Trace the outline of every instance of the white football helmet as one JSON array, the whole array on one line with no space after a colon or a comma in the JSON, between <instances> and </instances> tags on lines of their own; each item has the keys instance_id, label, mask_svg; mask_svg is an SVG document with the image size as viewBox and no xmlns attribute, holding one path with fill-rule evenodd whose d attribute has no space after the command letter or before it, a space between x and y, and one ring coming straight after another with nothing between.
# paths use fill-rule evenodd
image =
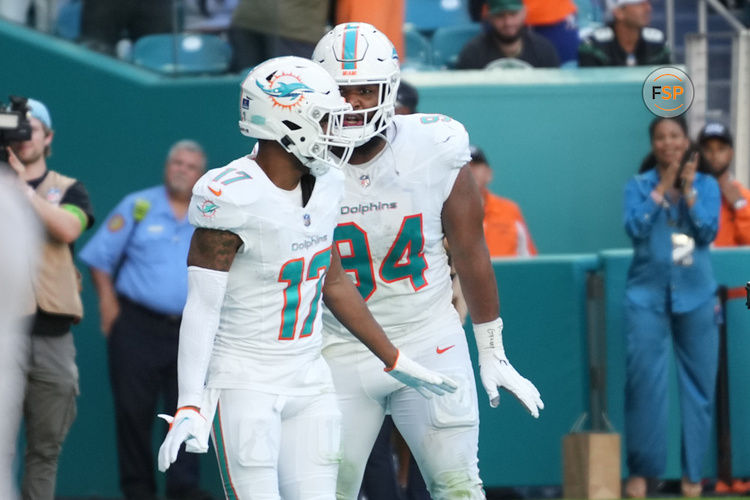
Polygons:
<instances>
[{"instance_id":1,"label":"white football helmet","mask_svg":"<svg viewBox=\"0 0 750 500\"><path fill-rule=\"evenodd\" d=\"M379 84L379 98L377 107L354 111L350 114L362 114L363 126L346 126L343 134L354 139L357 146L363 144L387 127L395 113L395 102L400 79L400 71L398 55L393 45L384 34L368 23L344 23L337 26L319 41L314 51L312 59L323 66L334 78L340 86L374 84Z\"/></svg>"},{"instance_id":2,"label":"white football helmet","mask_svg":"<svg viewBox=\"0 0 750 500\"><path fill-rule=\"evenodd\" d=\"M331 166L339 168L349 159L354 145L352 140L342 135L344 115L351 110L351 106L341 97L336 82L323 68L308 59L292 56L272 58L262 63L249 72L241 85L239 126L242 134L254 138L277 141L287 151L299 159L316 177L325 174ZM334 155L330 148L336 148Z\"/></svg>"}]
</instances>

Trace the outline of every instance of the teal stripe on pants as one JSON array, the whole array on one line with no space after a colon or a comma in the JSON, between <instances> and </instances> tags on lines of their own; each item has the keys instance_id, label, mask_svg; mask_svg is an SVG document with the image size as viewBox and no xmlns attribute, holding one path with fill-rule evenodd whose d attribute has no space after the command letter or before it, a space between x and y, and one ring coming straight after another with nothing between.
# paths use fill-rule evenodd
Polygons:
<instances>
[{"instance_id":1,"label":"teal stripe on pants","mask_svg":"<svg viewBox=\"0 0 750 500\"><path fill-rule=\"evenodd\" d=\"M226 498L230 500L239 500L230 477L228 463L221 424L221 417L220 404L217 404L217 408L212 427L213 438L216 450L217 458Z\"/></svg>"}]
</instances>

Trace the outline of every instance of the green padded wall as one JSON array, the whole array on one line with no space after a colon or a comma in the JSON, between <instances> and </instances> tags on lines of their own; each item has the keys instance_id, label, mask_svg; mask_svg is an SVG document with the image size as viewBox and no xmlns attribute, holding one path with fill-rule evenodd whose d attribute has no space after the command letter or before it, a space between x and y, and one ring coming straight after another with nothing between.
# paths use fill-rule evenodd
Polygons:
<instances>
[{"instance_id":1,"label":"green padded wall","mask_svg":"<svg viewBox=\"0 0 750 500\"><path fill-rule=\"evenodd\" d=\"M647 128L651 118L641 99L641 85L650 70L642 67L569 70L517 70L502 72L469 71L451 74L437 73L405 74L403 78L418 85L420 92L419 111L424 112L441 112L460 120L466 127L473 143L484 149L494 173L492 191L517 201L523 212L540 253L596 252L601 249L628 245L621 221L624 184L637 170L649 147Z\"/></svg>"},{"instance_id":2,"label":"green padded wall","mask_svg":"<svg viewBox=\"0 0 750 500\"><path fill-rule=\"evenodd\" d=\"M479 466L482 479L487 487L519 485L552 485L561 483L561 440L581 414L588 410L588 377L586 339L586 274L597 267L595 255L566 255L523 260L498 259L493 262L500 294L501 312L504 322L504 343L509 360L518 371L534 383L541 393L545 406L538 420L533 419L508 391L501 391L500 407L492 409L475 368L480 412ZM476 351L471 328L467 327L470 349L476 369Z\"/></svg>"},{"instance_id":3,"label":"green padded wall","mask_svg":"<svg viewBox=\"0 0 750 500\"><path fill-rule=\"evenodd\" d=\"M750 390L750 368L747 363L747 354L750 350L750 312L746 308L743 300L733 299L727 303L727 327L733 468L735 477L744 477L750 474L750 456L746 444L750 438L750 424L747 417L750 407L747 395ZM623 322L622 309L627 271L632 255L631 250L608 250L600 253L606 287L607 371L609 415L617 431L624 433L624 404L625 366ZM741 287L750 279L750 249L714 249L712 253L712 263L718 283L732 288ZM669 419L675 425L670 425L668 439L669 445L666 478L681 478L679 408L674 363L673 359L670 368L670 384ZM706 460L704 471L706 477L716 477L716 450L713 442L712 449ZM623 465L623 475L627 476L627 466ZM625 457L623 440L623 464Z\"/></svg>"}]
</instances>

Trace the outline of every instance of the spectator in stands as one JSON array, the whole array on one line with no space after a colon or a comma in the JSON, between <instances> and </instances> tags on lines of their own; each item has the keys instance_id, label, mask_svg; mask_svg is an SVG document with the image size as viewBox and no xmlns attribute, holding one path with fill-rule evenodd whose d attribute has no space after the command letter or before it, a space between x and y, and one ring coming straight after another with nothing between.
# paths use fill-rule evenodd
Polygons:
<instances>
[{"instance_id":1,"label":"spectator in stands","mask_svg":"<svg viewBox=\"0 0 750 500\"><path fill-rule=\"evenodd\" d=\"M500 197L490 192L488 187L492 179L492 171L483 151L473 144L470 149L471 153L471 160L469 164L472 174L480 189L482 195L484 207L484 231L487 244L491 257L522 256L532 256L537 254L537 250L534 244L520 209L517 204L506 198Z\"/></svg>"},{"instance_id":2,"label":"spectator in stands","mask_svg":"<svg viewBox=\"0 0 750 500\"><path fill-rule=\"evenodd\" d=\"M272 57L291 55L310 58L317 42L325 32L329 7L329 0L240 0L233 14L229 31L229 39L233 52L231 70L237 72L251 68L263 61Z\"/></svg>"},{"instance_id":3,"label":"spectator in stands","mask_svg":"<svg viewBox=\"0 0 750 500\"><path fill-rule=\"evenodd\" d=\"M669 64L671 60L669 49L665 44L664 34L660 30L648 26L651 20L651 5L649 0L612 0L613 4L611 12L614 21L607 25L596 29L579 45L578 60L579 66L619 66L658 65Z\"/></svg>"},{"instance_id":4,"label":"spectator in stands","mask_svg":"<svg viewBox=\"0 0 750 500\"><path fill-rule=\"evenodd\" d=\"M715 294L716 286L710 261L709 246L717 232L720 200L718 184L711 176L697 172L698 153L689 154L690 143L685 119L679 118L655 118L649 129L652 151L643 163L640 171L625 187L624 218L625 230L633 242L634 253L627 277L624 308L626 355L625 419L627 463L630 474L625 487L626 496L640 498L647 494L647 477L657 478L664 473L667 457L669 345L673 345L678 377L682 431L682 496L700 497L703 463L712 434L711 421L718 362L718 341L717 320L721 315Z\"/></svg>"},{"instance_id":5,"label":"spectator in stands","mask_svg":"<svg viewBox=\"0 0 750 500\"><path fill-rule=\"evenodd\" d=\"M536 33L548 39L555 47L561 63L576 61L579 42L579 36L576 16L577 8L574 0L524 0L524 4L527 10L526 24Z\"/></svg>"},{"instance_id":6,"label":"spectator in stands","mask_svg":"<svg viewBox=\"0 0 750 500\"><path fill-rule=\"evenodd\" d=\"M417 89L412 85L402 79L400 82L396 98L396 103L395 114L412 114L417 112L417 109L419 98Z\"/></svg>"},{"instance_id":7,"label":"spectator in stands","mask_svg":"<svg viewBox=\"0 0 750 500\"><path fill-rule=\"evenodd\" d=\"M388 37L394 45L401 60L405 59L405 48L403 30L405 15L405 0L382 0L374 2L359 0L336 0L335 25L350 22L364 22L374 26Z\"/></svg>"},{"instance_id":8,"label":"spectator in stands","mask_svg":"<svg viewBox=\"0 0 750 500\"><path fill-rule=\"evenodd\" d=\"M702 130L699 136L699 143L702 155L710 173L715 177L718 182L722 198L719 220L718 232L713 244L718 247L727 246L750 245L750 191L731 176L730 167L733 157L733 140L730 130L724 125L720 123L709 123Z\"/></svg>"},{"instance_id":9,"label":"spectator in stands","mask_svg":"<svg viewBox=\"0 0 750 500\"><path fill-rule=\"evenodd\" d=\"M558 67L560 63L555 48L547 39L528 30L524 25L526 13L522 0L488 0L488 19L489 29L469 41L462 49L457 60L456 69L479 69L484 68L490 63L499 59L514 59L522 61L533 67Z\"/></svg>"},{"instance_id":10,"label":"spectator in stands","mask_svg":"<svg viewBox=\"0 0 750 500\"><path fill-rule=\"evenodd\" d=\"M167 33L173 31L173 17L172 0L83 0L81 23L81 42L91 49L112 55L116 55L116 46L121 39L128 39L132 42L143 36L152 34Z\"/></svg>"},{"instance_id":11,"label":"spectator in stands","mask_svg":"<svg viewBox=\"0 0 750 500\"><path fill-rule=\"evenodd\" d=\"M184 23L184 30L190 32L212 33L219 34L227 31L229 27L232 15L238 4L238 0L184 0L184 7L185 16Z\"/></svg>"},{"instance_id":12,"label":"spectator in stands","mask_svg":"<svg viewBox=\"0 0 750 500\"><path fill-rule=\"evenodd\" d=\"M54 31L58 9L57 0L0 0L0 17L21 24L27 24L30 10L33 4L34 22L33 27L41 32L51 33Z\"/></svg>"},{"instance_id":13,"label":"spectator in stands","mask_svg":"<svg viewBox=\"0 0 750 500\"><path fill-rule=\"evenodd\" d=\"M184 140L172 145L167 158L163 184L130 194L119 203L80 253L80 259L89 266L99 299L101 329L108 341L108 356L115 411L120 481L121 488L127 500L156 500L152 438L160 396L164 398L162 412L172 414L177 406L177 356L180 321L187 294L187 254L194 228L186 219L193 186L205 170L206 157L196 142ZM199 470L198 455L183 452L167 474L167 494L170 499L189 500L207 498L198 488Z\"/></svg>"},{"instance_id":14,"label":"spectator in stands","mask_svg":"<svg viewBox=\"0 0 750 500\"><path fill-rule=\"evenodd\" d=\"M80 276L73 262L73 243L93 224L94 218L88 194L82 183L48 168L46 159L50 154L54 134L50 115L46 106L37 100L29 99L32 132L29 140L12 144L9 162L20 178L26 182L25 189L33 209L45 232L40 266L35 285L36 311L33 320L28 356L25 361L26 387L23 410L26 433L26 446L22 492L22 498L30 500L50 500L54 499L59 455L65 438L76 416L76 400L79 390L79 378L75 358L76 353L71 327L83 318L83 308L80 296ZM8 413L12 416L17 410L13 408Z\"/></svg>"}]
</instances>

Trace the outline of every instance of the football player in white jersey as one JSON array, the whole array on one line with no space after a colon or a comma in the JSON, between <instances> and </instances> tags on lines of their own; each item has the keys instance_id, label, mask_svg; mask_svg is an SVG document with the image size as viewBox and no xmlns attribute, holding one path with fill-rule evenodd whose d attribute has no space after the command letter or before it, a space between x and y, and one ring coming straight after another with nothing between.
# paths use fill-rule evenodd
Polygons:
<instances>
[{"instance_id":1,"label":"football player in white jersey","mask_svg":"<svg viewBox=\"0 0 750 500\"><path fill-rule=\"evenodd\" d=\"M536 419L543 406L538 390L512 367L504 353L497 287L482 229L483 212L479 192L466 165L470 160L468 135L461 124L445 116L420 114L393 116L400 73L397 54L389 40L369 23L348 23L337 26L319 41L312 57L336 79L342 94L355 110L346 115L344 133L357 145L345 169L346 187L335 237L343 268L349 273L372 312L393 343L423 365L447 374L460 385L456 393L429 400L373 371L378 360L346 335L346 329L329 310L324 311L324 355L331 368L343 417L342 430L343 455L337 486L337 499L355 500L366 462L385 412L389 412L416 458L432 497L437 500L480 499L485 496L478 470L478 406L473 372L463 328L451 301L452 292L448 258L442 241L446 239L468 303L479 353L480 375L492 407L498 406L500 386L513 393Z\"/></svg>"},{"instance_id":2,"label":"football player in white jersey","mask_svg":"<svg viewBox=\"0 0 750 500\"><path fill-rule=\"evenodd\" d=\"M227 498L305 500L333 500L339 459L340 416L329 369L321 355L321 301L384 362L397 385L408 384L426 395L455 391L455 383L410 361L391 344L342 269L337 251L332 244L343 188L343 176L338 167L350 156L352 141L341 136L343 116L351 108L342 98L333 79L319 66L304 58L286 57L269 60L253 69L243 82L240 103L242 134L259 139L257 154L239 158L224 167L207 172L194 187L188 218L196 228L188 255L188 295L181 326L178 359L179 401L175 417L163 416L172 424L159 453L159 469L166 470L176 457L181 444L186 441L188 451L206 452L210 422ZM339 157L332 154L331 147L336 147Z\"/></svg>"}]
</instances>

